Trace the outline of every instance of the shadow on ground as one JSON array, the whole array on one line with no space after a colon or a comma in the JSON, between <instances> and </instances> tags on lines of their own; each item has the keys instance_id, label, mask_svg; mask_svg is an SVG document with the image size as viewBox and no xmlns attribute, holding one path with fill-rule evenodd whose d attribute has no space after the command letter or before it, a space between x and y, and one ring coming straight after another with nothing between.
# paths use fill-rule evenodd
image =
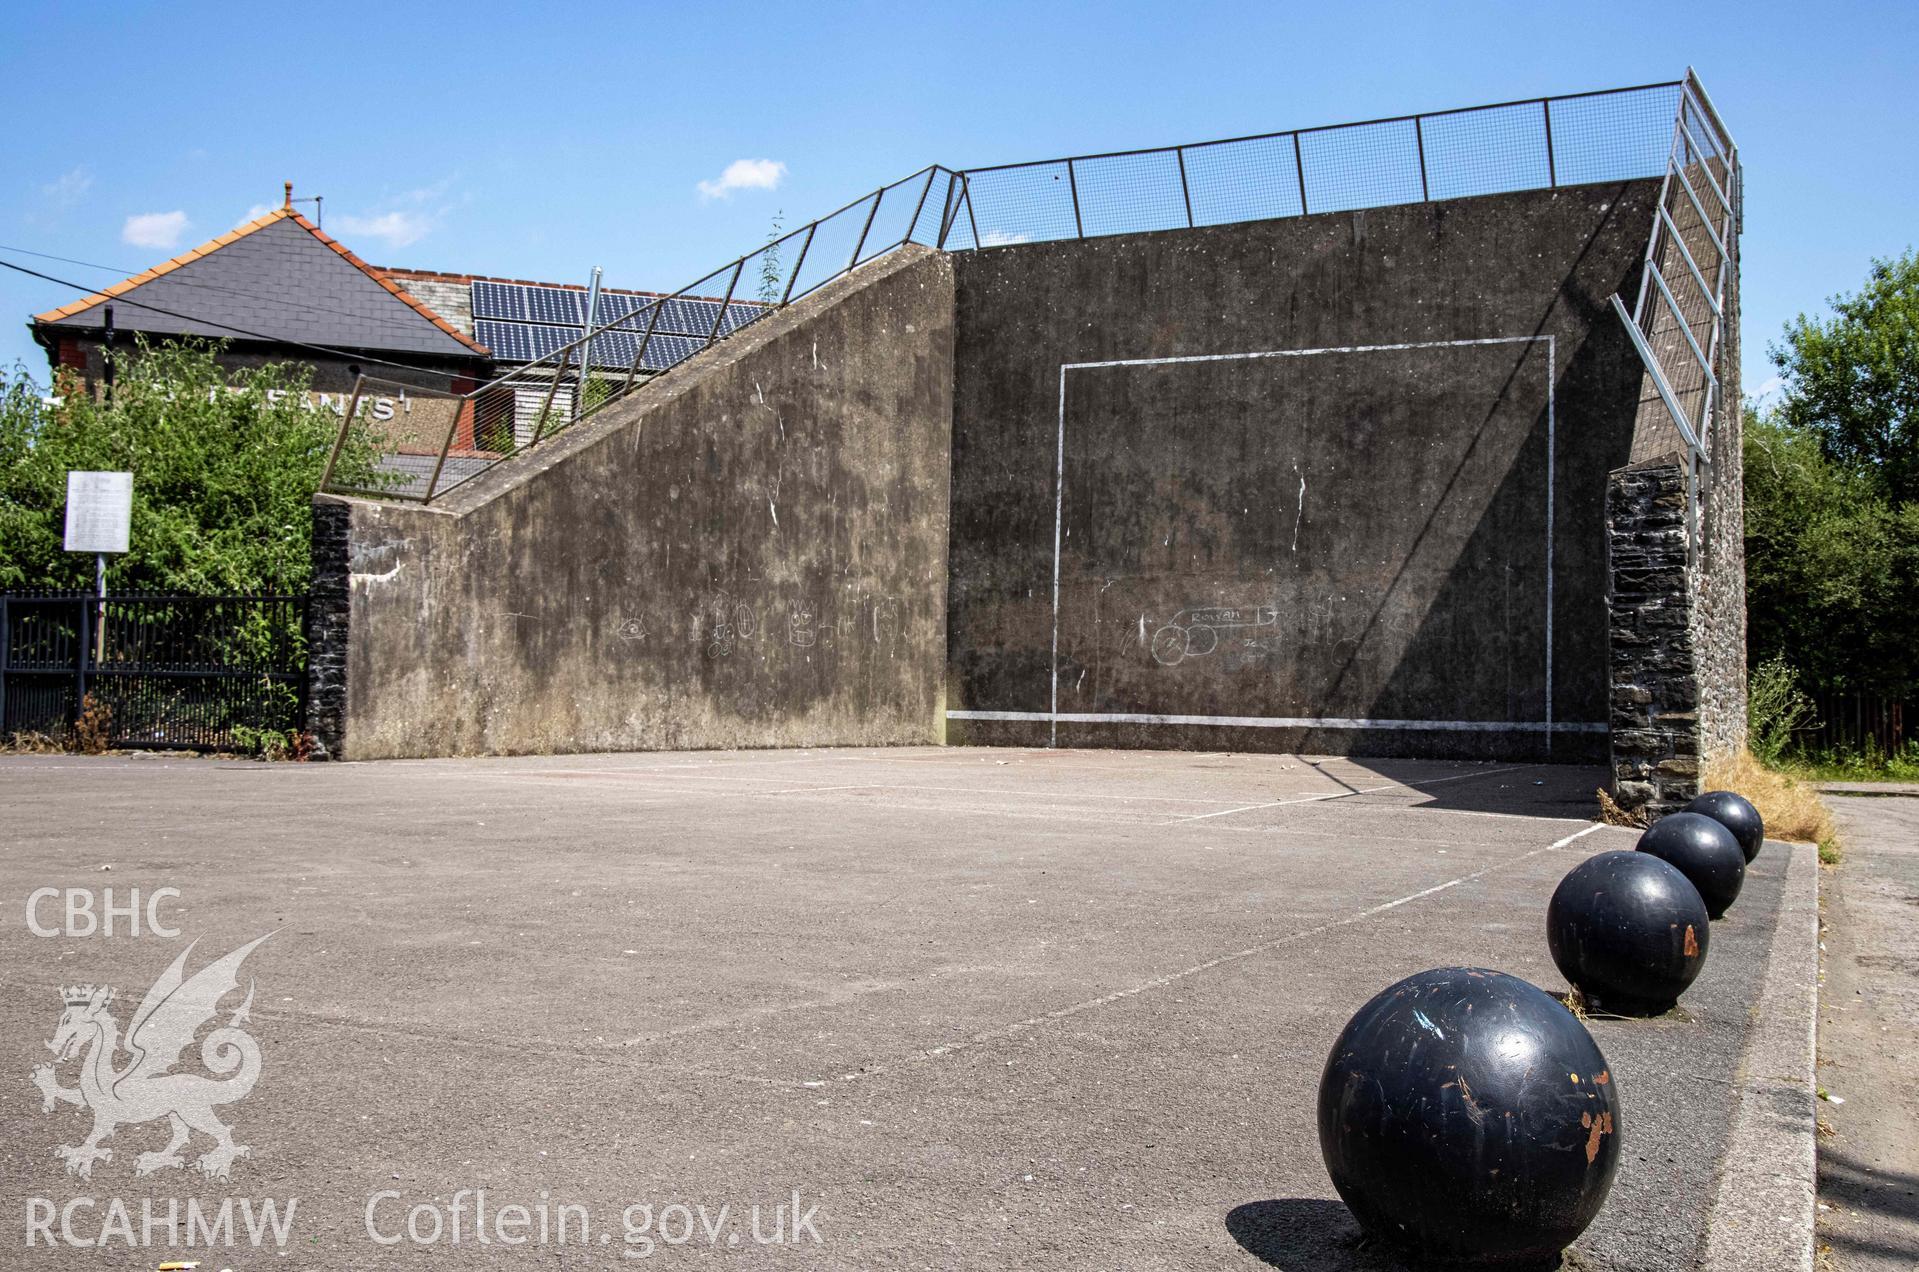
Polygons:
<instances>
[{"instance_id":1,"label":"shadow on ground","mask_svg":"<svg viewBox=\"0 0 1919 1272\"><path fill-rule=\"evenodd\" d=\"M1243 1248L1270 1265L1292 1272L1395 1272L1404 1265L1364 1236L1344 1204L1324 1199L1285 1198L1251 1202L1235 1207L1226 1215L1225 1226L1235 1241Z\"/></svg>"},{"instance_id":2,"label":"shadow on ground","mask_svg":"<svg viewBox=\"0 0 1919 1272\"><path fill-rule=\"evenodd\" d=\"M1877 1169L1840 1150L1821 1145L1818 1155L1818 1195L1843 1208L1898 1221L1900 1225L1919 1227L1919 1177L1900 1172ZM1824 1232L1821 1237L1836 1247L1886 1258L1895 1257L1919 1261L1919 1244L1900 1240L1886 1242L1839 1232ZM1875 1224L1877 1231L1894 1231Z\"/></svg>"},{"instance_id":3,"label":"shadow on ground","mask_svg":"<svg viewBox=\"0 0 1919 1272\"><path fill-rule=\"evenodd\" d=\"M1340 777L1337 766L1350 763L1385 781L1408 783L1413 800L1410 806L1419 808L1593 820L1599 813L1596 791L1609 784L1603 767L1575 764L1517 762L1489 764L1481 771L1463 765L1455 772L1436 769L1431 762L1379 760L1357 758L1341 762L1309 761L1327 779L1350 790L1355 796L1370 795L1376 798L1403 798L1408 792L1371 792L1377 782L1350 774Z\"/></svg>"},{"instance_id":4,"label":"shadow on ground","mask_svg":"<svg viewBox=\"0 0 1919 1272\"><path fill-rule=\"evenodd\" d=\"M1344 1203L1324 1199L1288 1198L1250 1202L1236 1207L1228 1213L1224 1223L1231 1237L1244 1249L1266 1263L1285 1272L1406 1272L1410 1269L1437 1266L1408 1261L1392 1248L1365 1235ZM1525 1272L1544 1272L1569 1266L1557 1257L1546 1263L1532 1265Z\"/></svg>"}]
</instances>

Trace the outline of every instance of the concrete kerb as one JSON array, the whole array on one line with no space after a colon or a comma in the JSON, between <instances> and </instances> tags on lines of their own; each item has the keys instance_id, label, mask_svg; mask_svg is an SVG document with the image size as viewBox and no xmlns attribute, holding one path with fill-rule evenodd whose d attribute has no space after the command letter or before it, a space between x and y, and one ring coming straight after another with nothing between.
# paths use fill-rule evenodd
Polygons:
<instances>
[{"instance_id":1,"label":"concrete kerb","mask_svg":"<svg viewBox=\"0 0 1919 1272\"><path fill-rule=\"evenodd\" d=\"M1770 850L1789 852L1789 868L1759 997L1752 1010L1752 1028L1740 1069L1731 1132L1706 1227L1706 1244L1700 1266L1705 1272L1751 1272L1760 1268L1810 1272L1814 1265L1816 1095L1815 1062L1818 952L1818 860L1813 844L1774 844Z\"/></svg>"}]
</instances>

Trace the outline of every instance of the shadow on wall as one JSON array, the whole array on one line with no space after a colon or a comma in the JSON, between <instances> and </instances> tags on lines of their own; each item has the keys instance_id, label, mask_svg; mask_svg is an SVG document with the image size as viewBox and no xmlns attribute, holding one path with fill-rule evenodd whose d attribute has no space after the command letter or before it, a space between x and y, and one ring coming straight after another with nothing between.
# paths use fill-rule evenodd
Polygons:
<instances>
[{"instance_id":1,"label":"shadow on wall","mask_svg":"<svg viewBox=\"0 0 1919 1272\"><path fill-rule=\"evenodd\" d=\"M1536 342L1552 327L1584 329L1589 335L1569 351L1562 340L1551 346L1551 399L1532 426L1426 608L1419 627L1387 674L1368 714L1375 718L1423 718L1462 676L1474 679L1479 702L1503 704L1503 718L1603 726L1608 718L1605 498L1609 472L1628 461L1633 408L1643 371L1608 308L1609 295L1634 291L1634 260L1619 273L1592 274L1594 253L1608 237L1639 232L1637 206L1616 198L1589 234L1554 297L1529 334ZM1497 400L1450 472L1367 628L1367 638L1405 584L1457 491L1471 488L1473 466L1498 458L1488 445L1502 411L1535 398L1520 383L1541 369L1542 344L1526 345ZM1600 730L1534 734L1538 757L1583 762L1605 759L1607 733ZM1554 314L1562 306L1572 307L1570 321Z\"/></svg>"}]
</instances>

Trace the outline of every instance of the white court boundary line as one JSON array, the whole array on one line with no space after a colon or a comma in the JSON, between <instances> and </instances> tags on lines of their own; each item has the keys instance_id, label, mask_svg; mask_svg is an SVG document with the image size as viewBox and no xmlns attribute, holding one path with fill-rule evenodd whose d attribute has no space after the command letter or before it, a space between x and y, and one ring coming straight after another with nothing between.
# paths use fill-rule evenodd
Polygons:
<instances>
[{"instance_id":1,"label":"white court boundary line","mask_svg":"<svg viewBox=\"0 0 1919 1272\"><path fill-rule=\"evenodd\" d=\"M1046 719L1049 723L1049 747L1057 747L1057 727L1060 722L1181 723L1211 725L1230 724L1259 718L1195 716L1172 717L1142 716L1124 718L1098 713L1059 713L1059 621L1061 580L1065 414L1068 371L1137 366L1164 366L1229 361L1539 343L1547 344L1547 438L1545 589L1545 721L1549 749L1553 728L1554 497L1556 449L1556 336L1551 334L1349 346L1067 363L1060 364L1055 504L1050 709L1044 713L978 713L947 711L947 719ZM1474 722L1449 722L1421 726L1416 722L1391 722L1370 726L1328 721L1309 721L1306 727L1435 727L1455 729ZM1600 731L1608 726L1579 725L1577 731ZM1255 725L1251 727L1302 727L1288 724ZM1538 725L1508 725L1504 728L1534 728Z\"/></svg>"},{"instance_id":2,"label":"white court boundary line","mask_svg":"<svg viewBox=\"0 0 1919 1272\"><path fill-rule=\"evenodd\" d=\"M1017 1020L887 1062L872 1063L840 1076L840 1082L853 1082L877 1076L905 1066L971 1050L1043 1026L1136 997L1229 964L1240 962L1343 928L1471 882L1539 856L1561 850L1585 835L1607 827L1599 822L1546 846L1532 849L1430 887L1310 927L1286 933L1111 992Z\"/></svg>"}]
</instances>

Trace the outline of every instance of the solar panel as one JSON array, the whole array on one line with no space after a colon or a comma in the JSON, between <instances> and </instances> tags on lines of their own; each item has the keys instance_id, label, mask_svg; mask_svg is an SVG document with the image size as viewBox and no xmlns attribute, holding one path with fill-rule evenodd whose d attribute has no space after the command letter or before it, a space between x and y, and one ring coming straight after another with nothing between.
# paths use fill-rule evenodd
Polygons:
<instances>
[{"instance_id":1,"label":"solar panel","mask_svg":"<svg viewBox=\"0 0 1919 1272\"><path fill-rule=\"evenodd\" d=\"M475 322L475 336L501 362L535 362L584 336L585 293L580 290L527 284L476 281L471 284L471 300ZM678 363L706 345L722 312L719 299L679 297L665 298L603 291L596 300L596 327L618 322L617 328L601 332L593 341L593 366L628 368L650 326L653 333L643 369L660 370ZM736 300L726 308L719 335L730 334L773 310L762 302ZM657 321L651 311L659 306Z\"/></svg>"},{"instance_id":2,"label":"solar panel","mask_svg":"<svg viewBox=\"0 0 1919 1272\"><path fill-rule=\"evenodd\" d=\"M537 360L578 339L582 333L581 329L528 323L475 319L475 338L490 350L497 361L528 362Z\"/></svg>"},{"instance_id":3,"label":"solar panel","mask_svg":"<svg viewBox=\"0 0 1919 1272\"><path fill-rule=\"evenodd\" d=\"M649 304L649 298L637 296L603 292L598 298L596 317L596 324L603 325L611 323L640 311ZM638 327L643 330L644 322L643 316L639 321L624 323L622 329Z\"/></svg>"},{"instance_id":4,"label":"solar panel","mask_svg":"<svg viewBox=\"0 0 1919 1272\"><path fill-rule=\"evenodd\" d=\"M474 318L524 320L526 316L519 299L518 286L493 282L476 281L471 284L471 299L472 311Z\"/></svg>"}]
</instances>

